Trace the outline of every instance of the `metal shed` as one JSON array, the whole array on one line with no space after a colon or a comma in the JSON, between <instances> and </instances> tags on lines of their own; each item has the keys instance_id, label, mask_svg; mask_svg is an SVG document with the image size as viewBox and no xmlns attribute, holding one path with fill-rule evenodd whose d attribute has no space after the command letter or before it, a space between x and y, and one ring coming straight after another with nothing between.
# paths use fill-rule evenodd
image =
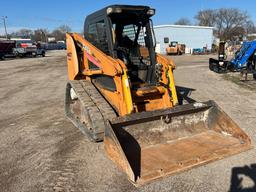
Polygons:
<instances>
[{"instance_id":1,"label":"metal shed","mask_svg":"<svg viewBox=\"0 0 256 192\"><path fill-rule=\"evenodd\" d=\"M199 48L207 47L207 49L211 49L214 38L213 35L213 27L198 26L176 25L157 25L159 26L154 26L155 36L156 36L157 46L156 51L161 53L165 53L165 49L168 45L168 43L165 43L164 40L165 39L169 38L169 42L173 41L177 41L182 44L186 44L186 51L187 53L191 53L192 49Z\"/></svg>"}]
</instances>

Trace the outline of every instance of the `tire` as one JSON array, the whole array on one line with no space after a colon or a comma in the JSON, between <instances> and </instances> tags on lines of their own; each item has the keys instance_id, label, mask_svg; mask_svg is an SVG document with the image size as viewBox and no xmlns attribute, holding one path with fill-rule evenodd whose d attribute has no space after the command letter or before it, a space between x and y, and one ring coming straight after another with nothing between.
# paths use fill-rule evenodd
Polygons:
<instances>
[{"instance_id":1,"label":"tire","mask_svg":"<svg viewBox=\"0 0 256 192\"><path fill-rule=\"evenodd\" d=\"M43 50L42 55L42 57L45 57L45 52Z\"/></svg>"},{"instance_id":2,"label":"tire","mask_svg":"<svg viewBox=\"0 0 256 192\"><path fill-rule=\"evenodd\" d=\"M5 60L5 55L3 54L4 55L0 55L0 60Z\"/></svg>"},{"instance_id":3,"label":"tire","mask_svg":"<svg viewBox=\"0 0 256 192\"><path fill-rule=\"evenodd\" d=\"M18 57L19 55L19 53L15 51L14 53L13 53L15 57Z\"/></svg>"},{"instance_id":4,"label":"tire","mask_svg":"<svg viewBox=\"0 0 256 192\"><path fill-rule=\"evenodd\" d=\"M218 63L219 61L215 59L210 58L209 61L209 69L214 72L216 73L220 73L221 71L220 67Z\"/></svg>"}]
</instances>

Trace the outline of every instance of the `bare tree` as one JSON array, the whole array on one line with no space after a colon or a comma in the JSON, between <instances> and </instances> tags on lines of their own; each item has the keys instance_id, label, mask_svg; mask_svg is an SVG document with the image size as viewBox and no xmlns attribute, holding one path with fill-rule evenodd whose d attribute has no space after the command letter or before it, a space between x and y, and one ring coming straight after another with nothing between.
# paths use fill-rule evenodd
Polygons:
<instances>
[{"instance_id":1,"label":"bare tree","mask_svg":"<svg viewBox=\"0 0 256 192\"><path fill-rule=\"evenodd\" d=\"M54 30L53 30L51 34L54 38L55 36L55 40L58 41L64 41L65 39L66 33L71 31L71 28L67 25L62 25L60 26Z\"/></svg>"},{"instance_id":2,"label":"bare tree","mask_svg":"<svg viewBox=\"0 0 256 192\"><path fill-rule=\"evenodd\" d=\"M191 25L191 23L189 19L187 18L181 18L174 23L176 25Z\"/></svg>"},{"instance_id":3,"label":"bare tree","mask_svg":"<svg viewBox=\"0 0 256 192\"><path fill-rule=\"evenodd\" d=\"M51 36L53 36L54 37L56 41L61 41L65 39L65 33L64 33L58 29L56 29L52 31Z\"/></svg>"},{"instance_id":4,"label":"bare tree","mask_svg":"<svg viewBox=\"0 0 256 192\"><path fill-rule=\"evenodd\" d=\"M215 10L208 9L210 10L199 11L197 15L195 17L197 20L199 25L211 26L215 27L215 35L224 40L230 40L234 38L235 37L239 37L245 35L247 32L248 23L251 23L251 19L247 12L242 11L238 9L232 8L224 8Z\"/></svg>"},{"instance_id":5,"label":"bare tree","mask_svg":"<svg viewBox=\"0 0 256 192\"><path fill-rule=\"evenodd\" d=\"M29 29L21 29L17 31L10 34L11 37L15 37L28 38L33 38L33 33L34 35L33 30Z\"/></svg>"},{"instance_id":6,"label":"bare tree","mask_svg":"<svg viewBox=\"0 0 256 192\"><path fill-rule=\"evenodd\" d=\"M62 25L54 29L51 33L46 29L40 28L35 30L27 29L21 29L10 34L11 38L12 37L29 38L36 42L40 41L43 42L47 42L48 36L56 37L55 38L55 40L58 41L64 41L66 37L66 33L71 31L71 28L67 25Z\"/></svg>"},{"instance_id":7,"label":"bare tree","mask_svg":"<svg viewBox=\"0 0 256 192\"><path fill-rule=\"evenodd\" d=\"M219 36L223 38L224 39L230 39L233 37L231 36L239 35L243 35L244 33L244 31L238 29L244 28L246 24L250 19L250 18L247 13L248 12L243 12L238 9L235 9L231 8L229 9L220 9L218 10L217 19L217 25L219 26L218 31Z\"/></svg>"},{"instance_id":8,"label":"bare tree","mask_svg":"<svg viewBox=\"0 0 256 192\"><path fill-rule=\"evenodd\" d=\"M215 25L216 21L216 14L217 16L216 10L206 9L208 10L205 10L199 11L195 17L195 18L198 22L198 25L201 26L209 26L211 27Z\"/></svg>"},{"instance_id":9,"label":"bare tree","mask_svg":"<svg viewBox=\"0 0 256 192\"><path fill-rule=\"evenodd\" d=\"M37 42L39 41L43 42L47 42L47 34L49 34L49 31L46 29L36 29L38 30L34 30L34 36L33 40Z\"/></svg>"},{"instance_id":10,"label":"bare tree","mask_svg":"<svg viewBox=\"0 0 256 192\"><path fill-rule=\"evenodd\" d=\"M253 20L252 22L251 20L247 22L246 25L246 30L247 34L249 34L256 33L256 26L253 22Z\"/></svg>"},{"instance_id":11,"label":"bare tree","mask_svg":"<svg viewBox=\"0 0 256 192\"><path fill-rule=\"evenodd\" d=\"M71 27L70 27L67 25L62 25L57 28L63 33L66 33L71 31Z\"/></svg>"}]
</instances>

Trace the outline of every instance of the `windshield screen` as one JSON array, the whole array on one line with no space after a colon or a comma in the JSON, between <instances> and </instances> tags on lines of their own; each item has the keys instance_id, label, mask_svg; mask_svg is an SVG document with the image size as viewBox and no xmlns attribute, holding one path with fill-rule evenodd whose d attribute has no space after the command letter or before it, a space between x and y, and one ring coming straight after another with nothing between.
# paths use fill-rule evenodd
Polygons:
<instances>
[{"instance_id":1,"label":"windshield screen","mask_svg":"<svg viewBox=\"0 0 256 192\"><path fill-rule=\"evenodd\" d=\"M171 42L171 47L176 47L177 43L178 42Z\"/></svg>"},{"instance_id":2,"label":"windshield screen","mask_svg":"<svg viewBox=\"0 0 256 192\"><path fill-rule=\"evenodd\" d=\"M129 72L128 74L131 79L135 82L139 76L140 81L146 81L147 76L147 72L142 72L147 70L148 66L151 65L151 59L154 54L154 34L152 31L152 27L149 17L144 17L146 18L136 16L134 13L130 14L130 13L125 14L121 13L119 18L116 14L114 18L111 14L113 44L115 53L117 57L123 61L128 67Z\"/></svg>"},{"instance_id":3,"label":"windshield screen","mask_svg":"<svg viewBox=\"0 0 256 192\"><path fill-rule=\"evenodd\" d=\"M133 45L138 45L146 47L145 39L146 37L146 27L139 23L137 24L125 24L127 25L119 24L117 23L116 25L114 22L112 30L113 34L113 42L116 43L116 41L117 41L122 44L126 47L129 47ZM121 41L125 40L126 45Z\"/></svg>"}]
</instances>

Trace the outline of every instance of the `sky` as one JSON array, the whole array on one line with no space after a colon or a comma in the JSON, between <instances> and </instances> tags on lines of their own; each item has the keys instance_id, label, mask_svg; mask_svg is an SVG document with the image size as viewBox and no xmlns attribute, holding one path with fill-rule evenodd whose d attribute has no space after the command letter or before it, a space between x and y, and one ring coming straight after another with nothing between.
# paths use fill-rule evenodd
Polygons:
<instances>
[{"instance_id":1,"label":"sky","mask_svg":"<svg viewBox=\"0 0 256 192\"><path fill-rule=\"evenodd\" d=\"M45 28L51 31L61 25L65 24L70 26L73 32L82 32L83 28L83 24L85 17L91 13L104 7L113 4L147 5L156 9L156 15L152 18L155 25L168 24L172 24L180 18L185 17L189 19L194 23L195 22L194 17L199 10L221 8L238 8L244 11L247 11L252 18L255 24L256 22L256 13L255 9L256 5L256 0L110 0L106 1L102 0L93 1L83 0L43 0L39 1L31 0L26 0L22 1L18 0L1 0L0 7L0 17L7 16L7 29L8 33L24 28L34 29L41 28ZM3 21L1 18L0 23L0 34L3 34L4 30L3 25Z\"/></svg>"}]
</instances>

